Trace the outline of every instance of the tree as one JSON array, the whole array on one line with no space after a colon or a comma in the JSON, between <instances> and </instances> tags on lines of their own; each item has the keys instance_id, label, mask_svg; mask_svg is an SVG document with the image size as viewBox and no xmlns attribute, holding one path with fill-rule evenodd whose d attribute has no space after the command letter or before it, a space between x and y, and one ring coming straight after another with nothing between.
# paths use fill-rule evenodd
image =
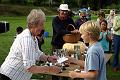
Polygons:
<instances>
[{"instance_id":1,"label":"tree","mask_svg":"<svg viewBox=\"0 0 120 80\"><path fill-rule=\"evenodd\" d=\"M10 0L8 1L12 4L16 4L25 5L26 0Z\"/></svg>"},{"instance_id":2,"label":"tree","mask_svg":"<svg viewBox=\"0 0 120 80\"><path fill-rule=\"evenodd\" d=\"M33 0L33 5L36 6L40 6L44 5L45 7L45 2L49 0Z\"/></svg>"},{"instance_id":3,"label":"tree","mask_svg":"<svg viewBox=\"0 0 120 80\"><path fill-rule=\"evenodd\" d=\"M83 0L75 0L76 5L79 7L80 7L80 5Z\"/></svg>"},{"instance_id":4,"label":"tree","mask_svg":"<svg viewBox=\"0 0 120 80\"><path fill-rule=\"evenodd\" d=\"M53 3L53 0L49 0L49 5L50 7Z\"/></svg>"}]
</instances>

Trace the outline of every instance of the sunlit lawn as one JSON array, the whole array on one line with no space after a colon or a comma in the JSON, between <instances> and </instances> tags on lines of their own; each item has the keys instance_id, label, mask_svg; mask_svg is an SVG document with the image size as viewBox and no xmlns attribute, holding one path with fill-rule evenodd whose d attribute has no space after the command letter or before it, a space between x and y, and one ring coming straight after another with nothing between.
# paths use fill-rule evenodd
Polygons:
<instances>
[{"instance_id":1,"label":"sunlit lawn","mask_svg":"<svg viewBox=\"0 0 120 80\"><path fill-rule=\"evenodd\" d=\"M22 26L25 30L26 26L26 17L16 16L18 17L10 17L0 16L0 21L6 21L10 23L10 31L9 31L5 33L0 33L0 63L1 65L7 55L9 51L11 45L14 39L15 33L16 33L16 29L18 26ZM51 44L52 29L51 23L52 21L52 17L46 17L47 21L46 19L45 25L45 29L48 33L49 31L49 37L45 38L45 42L43 46L42 47L43 51L48 54L52 53L51 52L51 46L50 42ZM107 67L107 74L108 80L120 80L120 72L112 72L112 68L111 67ZM43 80L40 75L34 75L33 78L35 78ZM92 19L96 19L95 15L93 18L92 16ZM74 17L75 20L77 17Z\"/></svg>"}]
</instances>

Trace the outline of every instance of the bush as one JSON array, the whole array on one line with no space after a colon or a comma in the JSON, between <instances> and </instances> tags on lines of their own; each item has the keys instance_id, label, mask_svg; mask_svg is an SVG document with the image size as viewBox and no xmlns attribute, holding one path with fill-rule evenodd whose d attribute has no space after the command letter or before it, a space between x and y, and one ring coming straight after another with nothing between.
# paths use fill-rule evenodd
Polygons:
<instances>
[{"instance_id":1,"label":"bush","mask_svg":"<svg viewBox=\"0 0 120 80\"><path fill-rule=\"evenodd\" d=\"M12 16L10 15L15 16L27 16L31 10L35 8L39 8L42 9L45 13L45 14L49 15L58 14L55 12L57 12L56 8L44 7L46 8L42 7L28 6L12 5L6 5L0 4L0 15L3 15Z\"/></svg>"}]
</instances>

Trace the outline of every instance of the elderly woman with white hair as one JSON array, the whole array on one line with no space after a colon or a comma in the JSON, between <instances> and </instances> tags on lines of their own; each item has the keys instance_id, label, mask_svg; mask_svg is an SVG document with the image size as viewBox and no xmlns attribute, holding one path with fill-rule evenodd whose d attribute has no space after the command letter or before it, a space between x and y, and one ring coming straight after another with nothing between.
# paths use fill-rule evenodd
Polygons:
<instances>
[{"instance_id":1,"label":"elderly woman with white hair","mask_svg":"<svg viewBox=\"0 0 120 80\"><path fill-rule=\"evenodd\" d=\"M49 56L45 55L42 51L40 51L38 47L38 43L36 37L44 28L45 15L43 11L39 9L37 10L38 9L33 9L30 13L27 18L27 27L21 34L17 35L17 36L10 49L10 51L7 57L1 66L0 71L0 80L30 80L30 79L32 75L32 73L43 73L47 72L52 73L58 73L62 70L58 67L56 66L46 67L48 66L38 66L35 64L37 60L38 61L50 61L54 63L54 61L55 63L57 58L54 56Z\"/></svg>"}]
</instances>

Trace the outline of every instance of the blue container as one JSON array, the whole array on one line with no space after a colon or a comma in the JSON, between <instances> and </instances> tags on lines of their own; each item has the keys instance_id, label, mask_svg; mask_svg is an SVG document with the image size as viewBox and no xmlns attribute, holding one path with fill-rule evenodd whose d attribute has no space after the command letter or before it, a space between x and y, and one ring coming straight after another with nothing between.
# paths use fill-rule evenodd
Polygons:
<instances>
[{"instance_id":1,"label":"blue container","mask_svg":"<svg viewBox=\"0 0 120 80\"><path fill-rule=\"evenodd\" d=\"M44 31L46 32L44 32L44 37L48 38L47 37L49 36L49 32Z\"/></svg>"}]
</instances>

